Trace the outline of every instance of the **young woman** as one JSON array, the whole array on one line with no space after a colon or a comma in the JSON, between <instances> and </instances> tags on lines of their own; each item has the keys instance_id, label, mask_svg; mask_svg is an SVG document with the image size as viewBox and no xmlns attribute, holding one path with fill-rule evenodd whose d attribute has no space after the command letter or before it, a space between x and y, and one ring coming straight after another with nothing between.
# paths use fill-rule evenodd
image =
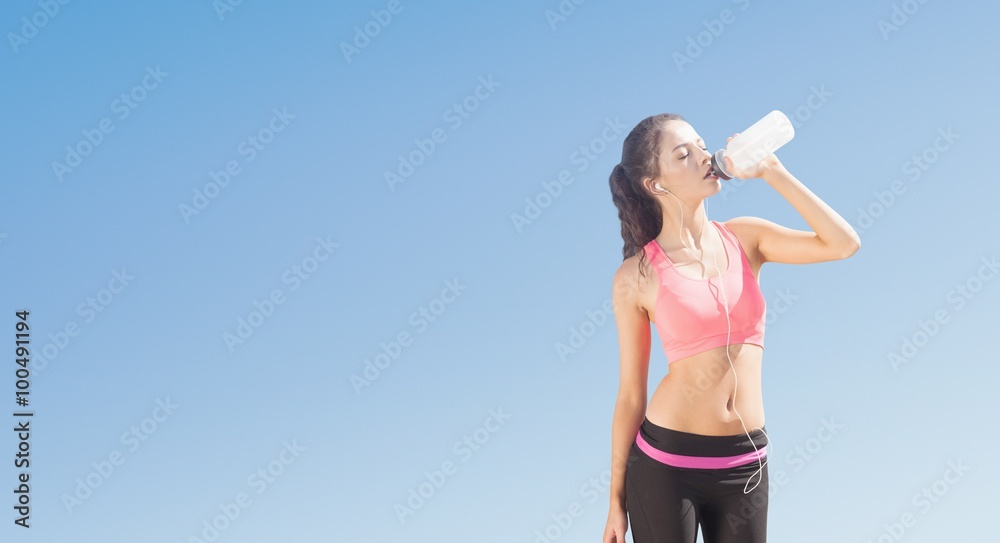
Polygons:
<instances>
[{"instance_id":1,"label":"young woman","mask_svg":"<svg viewBox=\"0 0 1000 543\"><path fill-rule=\"evenodd\" d=\"M660 114L643 119L625 138L621 162L610 175L610 188L621 222L624 261L613 278L613 305L620 345L620 385L613 418L611 500L603 543L623 543L630 523L634 543L694 543L700 525L705 543L765 542L768 489L767 442L761 387L761 368L766 304L757 281L763 262L804 264L848 258L860 248L860 239L850 224L790 174L773 154L748 169L738 169L727 157L726 168L740 179L762 178L797 210L815 232L792 230L761 218L746 216L720 222L706 219L704 200L721 189L720 179L712 175L711 154L693 127L679 114ZM670 368L647 403L648 366L651 340L650 323L657 329Z\"/></svg>"}]
</instances>

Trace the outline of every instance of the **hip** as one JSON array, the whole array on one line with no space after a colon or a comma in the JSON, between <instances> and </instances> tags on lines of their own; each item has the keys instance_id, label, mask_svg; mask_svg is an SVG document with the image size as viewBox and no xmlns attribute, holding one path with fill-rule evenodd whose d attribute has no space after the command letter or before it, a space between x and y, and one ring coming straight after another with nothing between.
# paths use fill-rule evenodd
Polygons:
<instances>
[{"instance_id":1,"label":"hip","mask_svg":"<svg viewBox=\"0 0 1000 543\"><path fill-rule=\"evenodd\" d=\"M735 470L752 464L755 468L766 459L768 444L766 427L749 427L744 431L730 435L708 435L681 431L661 426L644 417L631 447L632 458L640 457L660 465L679 469L704 470Z\"/></svg>"}]
</instances>

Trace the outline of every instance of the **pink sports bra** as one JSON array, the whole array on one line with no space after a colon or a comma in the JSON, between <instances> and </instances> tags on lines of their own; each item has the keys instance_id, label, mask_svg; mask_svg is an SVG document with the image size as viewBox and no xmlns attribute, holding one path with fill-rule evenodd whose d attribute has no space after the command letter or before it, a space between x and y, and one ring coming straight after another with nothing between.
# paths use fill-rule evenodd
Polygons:
<instances>
[{"instance_id":1,"label":"pink sports bra","mask_svg":"<svg viewBox=\"0 0 1000 543\"><path fill-rule=\"evenodd\" d=\"M720 346L730 344L751 343L763 347L766 303L742 246L729 228L723 224L710 220L720 232L726 252L726 261L719 260L720 269L729 262L721 277L726 297L718 288L720 277L705 279L687 277L676 269L655 238L645 245L644 249L659 279L659 286L654 313L657 328L669 364L689 356ZM723 311L723 302L728 302L729 324ZM711 273L718 274L710 260L706 260Z\"/></svg>"}]
</instances>

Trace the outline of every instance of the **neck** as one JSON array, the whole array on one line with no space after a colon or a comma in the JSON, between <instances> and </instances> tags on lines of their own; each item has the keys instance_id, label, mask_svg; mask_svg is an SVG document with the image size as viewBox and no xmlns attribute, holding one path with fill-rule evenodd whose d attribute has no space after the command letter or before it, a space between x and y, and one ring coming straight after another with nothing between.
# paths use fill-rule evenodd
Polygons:
<instances>
[{"instance_id":1,"label":"neck","mask_svg":"<svg viewBox=\"0 0 1000 543\"><path fill-rule=\"evenodd\" d=\"M683 244L690 248L701 248L704 230L708 223L703 200L699 200L696 204L690 204L673 195L667 195L666 199L660 201L663 212L662 222L663 226L659 239L661 244L681 246Z\"/></svg>"}]
</instances>

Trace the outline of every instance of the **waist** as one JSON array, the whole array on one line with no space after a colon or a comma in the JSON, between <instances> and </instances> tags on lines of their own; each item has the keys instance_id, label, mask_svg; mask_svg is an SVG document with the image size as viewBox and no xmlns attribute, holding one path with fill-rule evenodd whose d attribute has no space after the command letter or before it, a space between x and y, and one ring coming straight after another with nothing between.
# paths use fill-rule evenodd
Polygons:
<instances>
[{"instance_id":1,"label":"waist","mask_svg":"<svg viewBox=\"0 0 1000 543\"><path fill-rule=\"evenodd\" d=\"M734 435L704 435L676 430L657 425L644 417L635 440L637 446L646 454L657 461L677 467L704 469L722 469L744 465L750 462L755 462L766 457L768 440L766 434L766 425L756 429L749 429L749 438L746 432Z\"/></svg>"},{"instance_id":2,"label":"waist","mask_svg":"<svg viewBox=\"0 0 1000 543\"><path fill-rule=\"evenodd\" d=\"M735 345L729 355L722 349L718 352L704 353L669 366L669 370L655 388L649 400L645 414L651 420L663 426L692 433L711 435L733 435L741 433L744 429L762 425L764 421L764 412L761 369L762 350L758 347L748 349Z\"/></svg>"}]
</instances>

